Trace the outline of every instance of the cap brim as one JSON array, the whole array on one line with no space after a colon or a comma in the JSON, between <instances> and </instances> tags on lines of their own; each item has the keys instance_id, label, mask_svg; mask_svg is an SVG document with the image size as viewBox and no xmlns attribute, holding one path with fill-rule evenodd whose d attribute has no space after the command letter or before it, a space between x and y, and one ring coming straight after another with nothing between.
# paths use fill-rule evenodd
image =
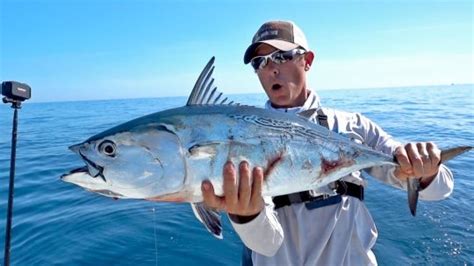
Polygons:
<instances>
[{"instance_id":1,"label":"cap brim","mask_svg":"<svg viewBox=\"0 0 474 266\"><path fill-rule=\"evenodd\" d=\"M267 40L254 43L249 46L246 51L244 55L244 64L248 64L253 57L255 50L260 44L264 43L269 45L277 49L284 51L288 51L296 48L300 46L300 45L292 43L282 40L277 40L273 39L275 40Z\"/></svg>"}]
</instances>

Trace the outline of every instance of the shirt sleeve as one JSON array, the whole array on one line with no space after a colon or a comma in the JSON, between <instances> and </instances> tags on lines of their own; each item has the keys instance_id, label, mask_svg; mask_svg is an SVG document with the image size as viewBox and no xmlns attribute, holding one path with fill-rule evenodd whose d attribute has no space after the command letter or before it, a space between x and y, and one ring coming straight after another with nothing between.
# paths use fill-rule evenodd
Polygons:
<instances>
[{"instance_id":1,"label":"shirt sleeve","mask_svg":"<svg viewBox=\"0 0 474 266\"><path fill-rule=\"evenodd\" d=\"M277 214L274 210L274 205L270 197L265 197L265 207L256 218L246 223L237 223L230 219L229 219L233 227L245 245L252 250L260 254L267 256L272 256L277 252L281 245L284 237L282 228L277 219Z\"/></svg>"},{"instance_id":2,"label":"shirt sleeve","mask_svg":"<svg viewBox=\"0 0 474 266\"><path fill-rule=\"evenodd\" d=\"M393 155L397 147L401 145L375 123L360 114L354 113L350 123L348 123L348 127L360 137L363 143L377 150L387 154ZM439 200L444 199L452 193L454 185L453 176L450 170L445 166L441 164L438 174L426 188L420 191L419 197L423 200ZM393 175L395 168L394 166L381 166L377 167L373 167L365 170L368 174L385 183L400 189L407 190L407 182L399 179Z\"/></svg>"}]
</instances>

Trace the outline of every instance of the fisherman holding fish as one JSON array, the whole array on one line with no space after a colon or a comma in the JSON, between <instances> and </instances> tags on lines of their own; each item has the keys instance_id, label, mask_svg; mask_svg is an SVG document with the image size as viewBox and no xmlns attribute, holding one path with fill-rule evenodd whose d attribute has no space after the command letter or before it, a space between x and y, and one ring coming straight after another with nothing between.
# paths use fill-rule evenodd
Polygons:
<instances>
[{"instance_id":1,"label":"fisherman holding fish","mask_svg":"<svg viewBox=\"0 0 474 266\"><path fill-rule=\"evenodd\" d=\"M364 186L366 182L359 171L353 173L320 189L273 197L262 197L262 188L266 169L259 167L250 168L251 162L242 161L238 166L228 162L223 167L223 196L215 196L216 190L208 180L202 183L202 189L205 205L227 212L234 228L245 245L243 259L243 265L376 265L377 261L372 250L378 234L375 224L364 202ZM270 21L265 23L258 29L244 55L244 64L250 63L257 75L268 98L265 108L287 113L298 113L311 109L318 109L311 117L312 121L381 152L395 156L400 166L385 165L373 167L364 171L383 182L399 189L407 189L408 179L419 180L419 198L425 200L441 200L449 196L453 189L453 175L441 162L441 153L435 144L428 142L410 143L403 145L396 141L376 124L360 114L345 112L320 106L319 96L308 87L306 76L314 61L315 55L309 48L305 35L295 23L288 21ZM324 166L329 170L337 165L328 164Z\"/></svg>"},{"instance_id":2,"label":"fisherman holding fish","mask_svg":"<svg viewBox=\"0 0 474 266\"><path fill-rule=\"evenodd\" d=\"M228 212L233 226L245 245L243 263L261 265L375 265L377 260L371 250L377 238L377 229L363 201L366 181L361 175L361 169L378 179L397 188L407 190L410 211L415 215L418 198L426 200L440 200L450 196L453 188L453 175L442 163L474 148L470 146L460 146L440 151L433 143L411 143L403 145L394 140L377 125L362 115L321 107L316 93L307 87L306 73L310 70L314 57L301 30L292 22L272 21L264 24L256 33L244 56L244 63L251 63L269 99L265 109L229 102L213 85L214 57L209 61L198 78L185 106L160 111L134 119L101 132L69 148L81 158L85 165L60 176L63 181L75 184L89 191L113 198L190 203L197 218L211 234L218 238L223 238L220 210Z\"/></svg>"}]
</instances>

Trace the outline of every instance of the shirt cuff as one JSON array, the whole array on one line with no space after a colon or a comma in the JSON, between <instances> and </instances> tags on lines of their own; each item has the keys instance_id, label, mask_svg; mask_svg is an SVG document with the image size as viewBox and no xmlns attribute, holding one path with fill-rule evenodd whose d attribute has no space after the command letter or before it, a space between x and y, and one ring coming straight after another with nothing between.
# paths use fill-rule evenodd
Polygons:
<instances>
[{"instance_id":1,"label":"shirt cuff","mask_svg":"<svg viewBox=\"0 0 474 266\"><path fill-rule=\"evenodd\" d=\"M241 223L235 222L229 217L229 219L231 223L235 230L239 232L243 232L247 230L247 228L251 228L258 225L263 224L266 219L266 209L268 208L264 208L254 219L245 223Z\"/></svg>"},{"instance_id":2,"label":"shirt cuff","mask_svg":"<svg viewBox=\"0 0 474 266\"><path fill-rule=\"evenodd\" d=\"M419 192L420 199L431 201L441 200L446 198L453 192L454 183L452 180L452 174L449 169L442 165L441 165L438 172L436 176L429 185Z\"/></svg>"}]
</instances>

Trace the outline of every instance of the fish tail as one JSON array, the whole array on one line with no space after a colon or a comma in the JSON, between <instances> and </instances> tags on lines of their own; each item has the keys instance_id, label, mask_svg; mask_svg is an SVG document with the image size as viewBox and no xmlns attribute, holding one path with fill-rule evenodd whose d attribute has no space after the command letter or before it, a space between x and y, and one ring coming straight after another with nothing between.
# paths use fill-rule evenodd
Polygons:
<instances>
[{"instance_id":1,"label":"fish tail","mask_svg":"<svg viewBox=\"0 0 474 266\"><path fill-rule=\"evenodd\" d=\"M449 148L451 149L446 149L441 151L441 163L445 162L452 159L457 156L466 152L467 152L474 148L471 146L458 146L460 147Z\"/></svg>"},{"instance_id":2,"label":"fish tail","mask_svg":"<svg viewBox=\"0 0 474 266\"><path fill-rule=\"evenodd\" d=\"M420 182L419 178L409 178L408 181L407 188L408 202L410 211L413 216L415 216L420 188ZM461 146L442 150L441 153L441 157L440 164L447 161L452 159L459 155L469 151L474 148L471 146ZM395 162L397 161L395 158Z\"/></svg>"}]
</instances>

